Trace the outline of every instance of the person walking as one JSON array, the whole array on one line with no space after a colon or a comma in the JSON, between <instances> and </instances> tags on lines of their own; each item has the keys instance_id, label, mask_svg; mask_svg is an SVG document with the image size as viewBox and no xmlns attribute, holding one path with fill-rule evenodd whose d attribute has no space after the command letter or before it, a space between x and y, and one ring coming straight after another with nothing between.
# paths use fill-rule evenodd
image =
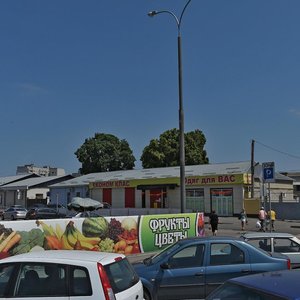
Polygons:
<instances>
[{"instance_id":1,"label":"person walking","mask_svg":"<svg viewBox=\"0 0 300 300\"><path fill-rule=\"evenodd\" d=\"M243 231L245 230L245 226L247 223L247 215L245 209L241 209L243 210L240 212L239 218L241 222L241 230Z\"/></svg>"},{"instance_id":2,"label":"person walking","mask_svg":"<svg viewBox=\"0 0 300 300\"><path fill-rule=\"evenodd\" d=\"M260 222L261 225L260 230L261 231L265 232L265 229L267 214L264 208L265 207L261 207L261 208L258 213L258 218Z\"/></svg>"},{"instance_id":3,"label":"person walking","mask_svg":"<svg viewBox=\"0 0 300 300\"><path fill-rule=\"evenodd\" d=\"M217 234L219 220L218 216L215 211L216 210L212 210L212 212L209 217L209 221L213 235L214 236L218 235Z\"/></svg>"},{"instance_id":4,"label":"person walking","mask_svg":"<svg viewBox=\"0 0 300 300\"><path fill-rule=\"evenodd\" d=\"M270 221L270 229L271 231L275 231L274 222L275 224L276 217L276 213L272 208L268 213L268 217Z\"/></svg>"}]
</instances>

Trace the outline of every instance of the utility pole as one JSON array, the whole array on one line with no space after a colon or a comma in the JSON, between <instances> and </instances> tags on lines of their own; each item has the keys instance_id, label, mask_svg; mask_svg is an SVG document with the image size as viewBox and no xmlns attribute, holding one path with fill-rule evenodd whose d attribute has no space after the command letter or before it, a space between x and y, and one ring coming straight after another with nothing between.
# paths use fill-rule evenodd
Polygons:
<instances>
[{"instance_id":1,"label":"utility pole","mask_svg":"<svg viewBox=\"0 0 300 300\"><path fill-rule=\"evenodd\" d=\"M255 142L253 139L251 142L251 198L254 198L254 146Z\"/></svg>"}]
</instances>

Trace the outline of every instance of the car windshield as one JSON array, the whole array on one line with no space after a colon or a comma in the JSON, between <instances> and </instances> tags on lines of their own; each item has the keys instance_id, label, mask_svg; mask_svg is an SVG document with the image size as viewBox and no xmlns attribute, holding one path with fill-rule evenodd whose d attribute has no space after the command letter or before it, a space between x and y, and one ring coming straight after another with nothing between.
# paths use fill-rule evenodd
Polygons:
<instances>
[{"instance_id":1,"label":"car windshield","mask_svg":"<svg viewBox=\"0 0 300 300\"><path fill-rule=\"evenodd\" d=\"M158 253L153 256L149 262L154 263L160 261L166 257L171 253L181 247L179 242L174 244L170 245L165 248L165 249Z\"/></svg>"}]
</instances>

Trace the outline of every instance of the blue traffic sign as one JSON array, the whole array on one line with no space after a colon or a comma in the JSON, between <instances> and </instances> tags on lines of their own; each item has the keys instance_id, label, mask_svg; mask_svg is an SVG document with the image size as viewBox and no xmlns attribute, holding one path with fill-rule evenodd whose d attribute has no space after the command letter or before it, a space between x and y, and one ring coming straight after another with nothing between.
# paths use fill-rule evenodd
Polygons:
<instances>
[{"instance_id":1,"label":"blue traffic sign","mask_svg":"<svg viewBox=\"0 0 300 300\"><path fill-rule=\"evenodd\" d=\"M274 162L267 162L269 163L264 163L262 164L263 170L263 178L265 182L273 182L275 181L275 177Z\"/></svg>"}]
</instances>

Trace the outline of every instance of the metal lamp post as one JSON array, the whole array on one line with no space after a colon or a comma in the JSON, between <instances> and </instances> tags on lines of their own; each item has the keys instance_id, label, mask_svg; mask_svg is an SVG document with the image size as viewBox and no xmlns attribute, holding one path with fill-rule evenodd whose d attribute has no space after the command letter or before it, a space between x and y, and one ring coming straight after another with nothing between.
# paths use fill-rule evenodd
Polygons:
<instances>
[{"instance_id":1,"label":"metal lamp post","mask_svg":"<svg viewBox=\"0 0 300 300\"><path fill-rule=\"evenodd\" d=\"M185 148L184 143L185 145L184 136L184 115L183 104L182 81L182 72L181 49L181 24L183 15L185 11L191 0L188 0L183 9L181 13L179 18L171 11L166 10L156 11L152 11L148 13L148 16L153 17L156 15L163 13L166 13L172 16L176 22L178 33L177 39L178 57L178 76L179 98L179 123L180 141L179 139L180 145L180 193L181 209L181 213L185 212L186 199L185 184Z\"/></svg>"}]
</instances>

